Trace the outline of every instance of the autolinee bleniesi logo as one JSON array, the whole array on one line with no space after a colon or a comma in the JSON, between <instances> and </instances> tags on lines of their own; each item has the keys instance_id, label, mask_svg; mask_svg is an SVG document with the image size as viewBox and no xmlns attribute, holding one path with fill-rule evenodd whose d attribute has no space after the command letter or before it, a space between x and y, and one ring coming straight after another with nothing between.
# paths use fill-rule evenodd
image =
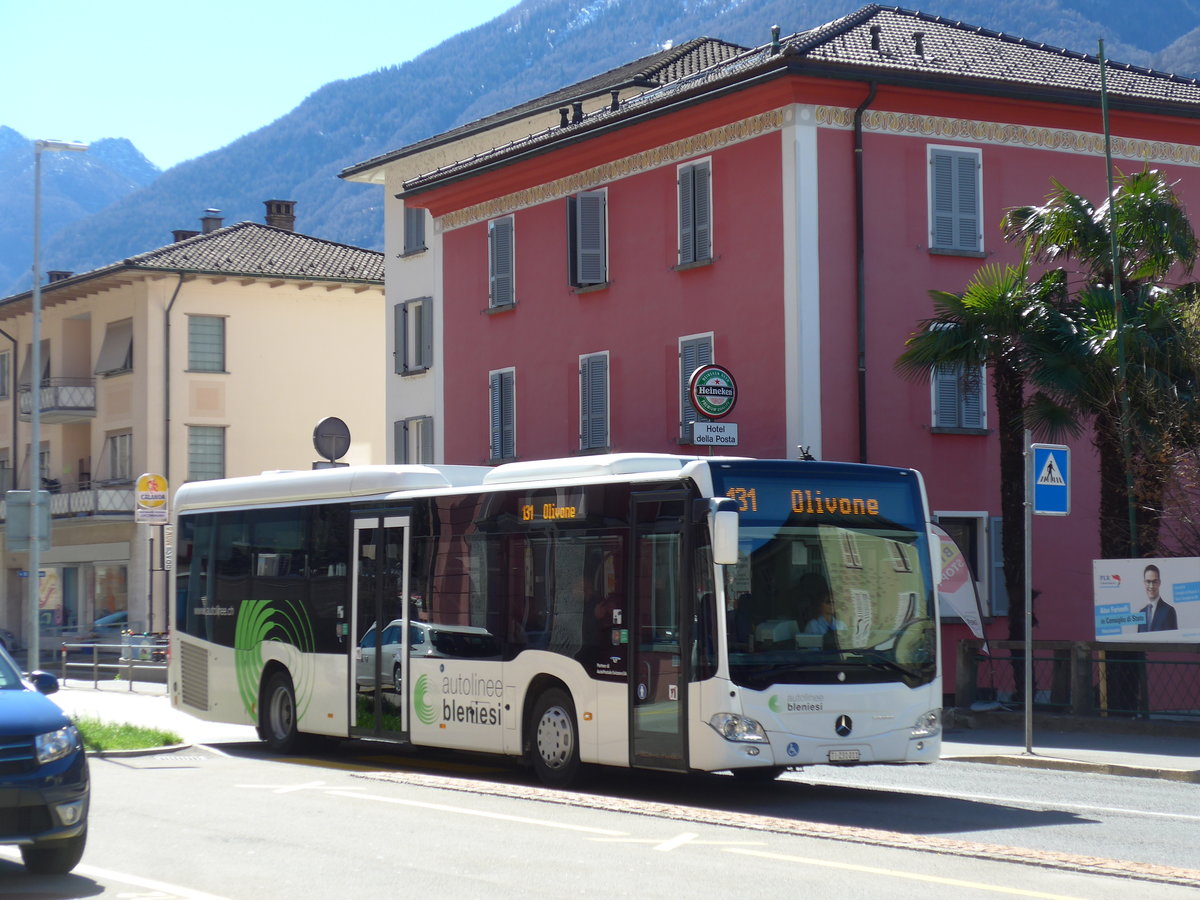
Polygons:
<instances>
[{"instance_id":1,"label":"autolinee bleniesi logo","mask_svg":"<svg viewBox=\"0 0 1200 900\"><path fill-rule=\"evenodd\" d=\"M823 710L824 699L823 695L806 694L790 694L783 698L778 695L771 695L768 701L768 707L774 712L819 712Z\"/></svg>"},{"instance_id":2,"label":"autolinee bleniesi logo","mask_svg":"<svg viewBox=\"0 0 1200 900\"><path fill-rule=\"evenodd\" d=\"M414 711L421 724L430 725L436 720L436 708L429 702L427 697L429 686L427 675L421 675L415 682L413 698Z\"/></svg>"}]
</instances>

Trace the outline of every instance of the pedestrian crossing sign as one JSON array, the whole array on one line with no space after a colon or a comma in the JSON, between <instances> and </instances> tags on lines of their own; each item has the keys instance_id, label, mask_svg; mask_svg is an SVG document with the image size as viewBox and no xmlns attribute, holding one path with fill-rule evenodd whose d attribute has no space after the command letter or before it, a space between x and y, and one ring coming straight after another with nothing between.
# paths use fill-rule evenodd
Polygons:
<instances>
[{"instance_id":1,"label":"pedestrian crossing sign","mask_svg":"<svg viewBox=\"0 0 1200 900\"><path fill-rule=\"evenodd\" d=\"M1039 515L1053 515L1064 516L1070 513L1069 468L1069 448L1063 445L1033 444L1032 449L1033 513Z\"/></svg>"}]
</instances>

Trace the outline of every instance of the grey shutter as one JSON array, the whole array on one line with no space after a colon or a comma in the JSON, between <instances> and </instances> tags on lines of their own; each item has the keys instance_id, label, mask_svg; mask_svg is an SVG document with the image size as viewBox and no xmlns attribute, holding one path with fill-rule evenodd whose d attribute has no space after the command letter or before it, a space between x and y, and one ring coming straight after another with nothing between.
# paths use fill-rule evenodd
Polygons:
<instances>
[{"instance_id":1,"label":"grey shutter","mask_svg":"<svg viewBox=\"0 0 1200 900\"><path fill-rule=\"evenodd\" d=\"M603 284L607 279L606 266L606 230L605 225L606 197L604 192L599 191L579 194L575 205L577 220L576 271L579 285Z\"/></svg>"},{"instance_id":2,"label":"grey shutter","mask_svg":"<svg viewBox=\"0 0 1200 900\"><path fill-rule=\"evenodd\" d=\"M996 516L988 518L989 549L989 580L988 584L989 600L989 613L993 616L1007 615L1009 611L1009 600L1004 569L1004 561L1002 543L1002 517Z\"/></svg>"},{"instance_id":3,"label":"grey shutter","mask_svg":"<svg viewBox=\"0 0 1200 900\"><path fill-rule=\"evenodd\" d=\"M511 217L490 221L488 230L489 246L490 306L512 305L514 301L513 278L513 221Z\"/></svg>"},{"instance_id":4,"label":"grey shutter","mask_svg":"<svg viewBox=\"0 0 1200 900\"><path fill-rule=\"evenodd\" d=\"M979 232L979 158L973 153L938 150L931 151L932 233L933 248L975 251L980 249Z\"/></svg>"},{"instance_id":5,"label":"grey shutter","mask_svg":"<svg viewBox=\"0 0 1200 900\"><path fill-rule=\"evenodd\" d=\"M423 417L420 421L421 428L420 433L420 462L427 464L432 464L434 460L433 449L433 421L432 417Z\"/></svg>"},{"instance_id":6,"label":"grey shutter","mask_svg":"<svg viewBox=\"0 0 1200 900\"><path fill-rule=\"evenodd\" d=\"M491 428L490 449L491 459L510 459L515 457L514 386L514 373L510 371L491 374L490 381L490 406Z\"/></svg>"},{"instance_id":7,"label":"grey shutter","mask_svg":"<svg viewBox=\"0 0 1200 900\"><path fill-rule=\"evenodd\" d=\"M394 371L398 374L402 374L407 371L407 305L403 303L397 303L394 307L394 321L393 325L394 335Z\"/></svg>"},{"instance_id":8,"label":"grey shutter","mask_svg":"<svg viewBox=\"0 0 1200 900\"><path fill-rule=\"evenodd\" d=\"M965 428L983 428L985 423L985 413L983 403L984 370L980 369L969 373L963 371L959 372L961 397L961 426Z\"/></svg>"},{"instance_id":9,"label":"grey shutter","mask_svg":"<svg viewBox=\"0 0 1200 900\"><path fill-rule=\"evenodd\" d=\"M393 459L395 464L404 464L408 462L407 455L407 423L402 420L393 422Z\"/></svg>"},{"instance_id":10,"label":"grey shutter","mask_svg":"<svg viewBox=\"0 0 1200 900\"><path fill-rule=\"evenodd\" d=\"M960 423L959 416L959 369L954 366L935 366L934 371L934 427L958 427Z\"/></svg>"},{"instance_id":11,"label":"grey shutter","mask_svg":"<svg viewBox=\"0 0 1200 900\"><path fill-rule=\"evenodd\" d=\"M420 357L418 361L420 366L427 368L433 365L433 328L432 299L428 298L421 301L418 306L419 314L419 321Z\"/></svg>"},{"instance_id":12,"label":"grey shutter","mask_svg":"<svg viewBox=\"0 0 1200 900\"><path fill-rule=\"evenodd\" d=\"M694 201L695 167L689 166L680 169L678 173L679 219L679 261L681 265L695 262L694 225Z\"/></svg>"},{"instance_id":13,"label":"grey shutter","mask_svg":"<svg viewBox=\"0 0 1200 900\"><path fill-rule=\"evenodd\" d=\"M580 428L580 449L600 449L608 446L608 381L607 377L608 361L604 354L596 354L585 358L581 361L580 376L580 409L581 413Z\"/></svg>"},{"instance_id":14,"label":"grey shutter","mask_svg":"<svg viewBox=\"0 0 1200 900\"><path fill-rule=\"evenodd\" d=\"M685 442L690 442L692 435L692 424L698 419L698 414L691 402L688 389L691 375L698 367L713 363L713 358L711 338L705 337L682 342L680 352L681 437Z\"/></svg>"},{"instance_id":15,"label":"grey shutter","mask_svg":"<svg viewBox=\"0 0 1200 900\"><path fill-rule=\"evenodd\" d=\"M404 214L404 253L409 254L419 252L426 249L425 232L425 209L405 207Z\"/></svg>"},{"instance_id":16,"label":"grey shutter","mask_svg":"<svg viewBox=\"0 0 1200 900\"><path fill-rule=\"evenodd\" d=\"M696 262L711 259L711 192L710 188L711 170L708 164L694 166L694 192L693 257Z\"/></svg>"},{"instance_id":17,"label":"grey shutter","mask_svg":"<svg viewBox=\"0 0 1200 900\"><path fill-rule=\"evenodd\" d=\"M129 371L132 353L133 323L131 319L108 324L94 372L99 375Z\"/></svg>"}]
</instances>

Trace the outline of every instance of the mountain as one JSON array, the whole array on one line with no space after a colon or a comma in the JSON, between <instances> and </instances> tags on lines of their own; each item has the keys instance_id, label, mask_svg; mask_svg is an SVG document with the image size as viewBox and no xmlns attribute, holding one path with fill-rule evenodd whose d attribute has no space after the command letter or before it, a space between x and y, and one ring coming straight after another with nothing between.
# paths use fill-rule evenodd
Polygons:
<instances>
[{"instance_id":1,"label":"mountain","mask_svg":"<svg viewBox=\"0 0 1200 900\"><path fill-rule=\"evenodd\" d=\"M264 199L296 199L298 231L378 250L383 245L381 189L343 182L336 176L343 168L522 102L693 37L707 35L750 46L768 42L772 24L787 34L817 26L861 7L863 3L834 0L525 0L492 21L448 40L408 62L324 86L288 114L225 147L179 165L97 213L65 227L45 246L45 267L84 271L164 244L174 228L194 228L203 209L219 208L228 222L261 219ZM1127 0L938 0L922 11L1092 54L1103 37L1107 56L1115 60L1187 73L1200 72L1200 0L1155 0L1141 3L1135 16ZM58 222L66 218L65 198L58 199ZM4 152L6 129L0 129L0 155ZM8 194L7 182L0 171L0 191Z\"/></svg>"},{"instance_id":2,"label":"mountain","mask_svg":"<svg viewBox=\"0 0 1200 900\"><path fill-rule=\"evenodd\" d=\"M43 152L42 157L41 208L45 251L48 244L45 238L95 214L153 182L161 173L127 140L110 138L95 142L87 153ZM34 158L32 142L10 128L0 125L0 286L12 285L12 291L29 286L32 257L33 178ZM59 268L81 270L93 265L77 262L66 256L52 257L43 252L43 270Z\"/></svg>"}]
</instances>

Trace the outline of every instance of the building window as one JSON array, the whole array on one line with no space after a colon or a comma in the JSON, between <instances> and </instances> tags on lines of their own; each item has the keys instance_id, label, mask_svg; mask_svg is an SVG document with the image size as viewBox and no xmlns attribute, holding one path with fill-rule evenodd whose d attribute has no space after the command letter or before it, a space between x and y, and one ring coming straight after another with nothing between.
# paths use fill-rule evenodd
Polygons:
<instances>
[{"instance_id":1,"label":"building window","mask_svg":"<svg viewBox=\"0 0 1200 900\"><path fill-rule=\"evenodd\" d=\"M429 416L415 416L394 423L394 459L397 464L434 464L433 445L433 419Z\"/></svg>"},{"instance_id":2,"label":"building window","mask_svg":"<svg viewBox=\"0 0 1200 900\"><path fill-rule=\"evenodd\" d=\"M188 367L189 371L208 372L225 372L225 318L213 316L188 316Z\"/></svg>"},{"instance_id":3,"label":"building window","mask_svg":"<svg viewBox=\"0 0 1200 900\"><path fill-rule=\"evenodd\" d=\"M986 369L982 366L939 365L934 367L932 378L933 428L938 429L958 429L983 430L987 429L985 388L986 380Z\"/></svg>"},{"instance_id":4,"label":"building window","mask_svg":"<svg viewBox=\"0 0 1200 900\"><path fill-rule=\"evenodd\" d=\"M490 443L490 458L496 461L516 458L515 445L515 368L489 373Z\"/></svg>"},{"instance_id":5,"label":"building window","mask_svg":"<svg viewBox=\"0 0 1200 900\"><path fill-rule=\"evenodd\" d=\"M514 280L515 276L515 249L513 216L508 216L488 222L489 276L489 307L494 308L511 306L515 304Z\"/></svg>"},{"instance_id":6,"label":"building window","mask_svg":"<svg viewBox=\"0 0 1200 900\"><path fill-rule=\"evenodd\" d=\"M689 384L692 373L699 367L713 363L713 336L709 334L679 339L680 380L679 385L680 407L680 439L682 443L691 443L693 435L693 426L699 416L692 403L689 394Z\"/></svg>"},{"instance_id":7,"label":"building window","mask_svg":"<svg viewBox=\"0 0 1200 900\"><path fill-rule=\"evenodd\" d=\"M569 283L576 288L604 284L608 281L606 240L607 224L605 191L591 191L567 198Z\"/></svg>"},{"instance_id":8,"label":"building window","mask_svg":"<svg viewBox=\"0 0 1200 900\"><path fill-rule=\"evenodd\" d=\"M432 298L425 297L398 303L394 308L394 350L395 372L399 374L412 374L425 371L432 365L433 349L432 318Z\"/></svg>"},{"instance_id":9,"label":"building window","mask_svg":"<svg viewBox=\"0 0 1200 900\"><path fill-rule=\"evenodd\" d=\"M5 493L10 490L14 490L15 484L14 471L12 465L10 451L9 449L0 450L0 493Z\"/></svg>"},{"instance_id":10,"label":"building window","mask_svg":"<svg viewBox=\"0 0 1200 900\"><path fill-rule=\"evenodd\" d=\"M426 210L418 207L406 207L404 211L404 240L403 255L409 255L419 253L427 249L425 233Z\"/></svg>"},{"instance_id":11,"label":"building window","mask_svg":"<svg viewBox=\"0 0 1200 900\"><path fill-rule=\"evenodd\" d=\"M934 520L951 538L960 550L967 564L984 612L990 615L1003 615L1008 613L1007 592L1003 572L1003 558L1001 544L1000 517L993 517L982 511L948 511L934 513ZM957 614L950 607L942 606L942 618L956 618Z\"/></svg>"},{"instance_id":12,"label":"building window","mask_svg":"<svg viewBox=\"0 0 1200 900\"><path fill-rule=\"evenodd\" d=\"M32 362L32 344L26 346L24 359L21 365L21 370L18 382L18 390L26 389L32 386ZM41 385L49 384L51 365L50 342L47 338L40 341L40 353Z\"/></svg>"},{"instance_id":13,"label":"building window","mask_svg":"<svg viewBox=\"0 0 1200 900\"><path fill-rule=\"evenodd\" d=\"M580 450L608 449L609 444L609 407L608 352L601 352L581 356L579 373L580 383Z\"/></svg>"},{"instance_id":14,"label":"building window","mask_svg":"<svg viewBox=\"0 0 1200 900\"><path fill-rule=\"evenodd\" d=\"M105 376L127 373L133 371L133 323L131 318L108 324L95 369L95 374Z\"/></svg>"},{"instance_id":15,"label":"building window","mask_svg":"<svg viewBox=\"0 0 1200 900\"><path fill-rule=\"evenodd\" d=\"M928 150L929 190L930 248L936 251L973 254L983 252L981 226L982 217L981 151L977 150L930 146Z\"/></svg>"},{"instance_id":16,"label":"building window","mask_svg":"<svg viewBox=\"0 0 1200 900\"><path fill-rule=\"evenodd\" d=\"M684 265L712 261L711 182L711 161L705 161L678 167L678 179L679 264Z\"/></svg>"},{"instance_id":17,"label":"building window","mask_svg":"<svg viewBox=\"0 0 1200 900\"><path fill-rule=\"evenodd\" d=\"M107 435L105 452L108 462L107 479L112 482L129 482L133 480L132 439L132 432L126 431Z\"/></svg>"},{"instance_id":18,"label":"building window","mask_svg":"<svg viewBox=\"0 0 1200 900\"><path fill-rule=\"evenodd\" d=\"M11 396L11 366L12 356L11 352L5 351L0 354L0 398L7 398Z\"/></svg>"},{"instance_id":19,"label":"building window","mask_svg":"<svg viewBox=\"0 0 1200 900\"><path fill-rule=\"evenodd\" d=\"M188 426L188 481L197 481L225 478L225 428L210 426Z\"/></svg>"}]
</instances>

